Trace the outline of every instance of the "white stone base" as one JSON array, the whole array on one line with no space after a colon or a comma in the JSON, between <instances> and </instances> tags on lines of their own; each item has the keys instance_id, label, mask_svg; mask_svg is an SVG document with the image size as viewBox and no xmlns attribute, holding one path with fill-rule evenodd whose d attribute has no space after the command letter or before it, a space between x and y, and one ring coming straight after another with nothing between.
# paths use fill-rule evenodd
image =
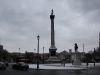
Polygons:
<instances>
[{"instance_id":1,"label":"white stone base","mask_svg":"<svg viewBox=\"0 0 100 75\"><path fill-rule=\"evenodd\" d=\"M73 63L73 65L81 65L81 63L80 59L75 59Z\"/></svg>"}]
</instances>

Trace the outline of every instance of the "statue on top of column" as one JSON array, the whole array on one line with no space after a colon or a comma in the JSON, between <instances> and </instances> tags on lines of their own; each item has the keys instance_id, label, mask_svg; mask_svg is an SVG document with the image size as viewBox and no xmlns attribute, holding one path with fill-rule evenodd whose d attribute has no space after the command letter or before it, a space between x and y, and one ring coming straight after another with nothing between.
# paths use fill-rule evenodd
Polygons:
<instances>
[{"instance_id":1,"label":"statue on top of column","mask_svg":"<svg viewBox=\"0 0 100 75\"><path fill-rule=\"evenodd\" d=\"M73 44L75 45L75 52L77 52L78 47L77 43Z\"/></svg>"},{"instance_id":2,"label":"statue on top of column","mask_svg":"<svg viewBox=\"0 0 100 75\"><path fill-rule=\"evenodd\" d=\"M52 8L51 15L53 15L53 10Z\"/></svg>"}]
</instances>

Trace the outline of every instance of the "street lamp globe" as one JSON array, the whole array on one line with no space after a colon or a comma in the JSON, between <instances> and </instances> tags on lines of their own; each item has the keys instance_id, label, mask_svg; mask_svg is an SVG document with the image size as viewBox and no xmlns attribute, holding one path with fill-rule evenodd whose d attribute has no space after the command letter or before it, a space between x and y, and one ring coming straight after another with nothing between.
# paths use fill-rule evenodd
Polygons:
<instances>
[{"instance_id":1,"label":"street lamp globe","mask_svg":"<svg viewBox=\"0 0 100 75\"><path fill-rule=\"evenodd\" d=\"M43 48L44 50L44 47Z\"/></svg>"},{"instance_id":2,"label":"street lamp globe","mask_svg":"<svg viewBox=\"0 0 100 75\"><path fill-rule=\"evenodd\" d=\"M38 41L40 38L39 34L37 37Z\"/></svg>"}]
</instances>

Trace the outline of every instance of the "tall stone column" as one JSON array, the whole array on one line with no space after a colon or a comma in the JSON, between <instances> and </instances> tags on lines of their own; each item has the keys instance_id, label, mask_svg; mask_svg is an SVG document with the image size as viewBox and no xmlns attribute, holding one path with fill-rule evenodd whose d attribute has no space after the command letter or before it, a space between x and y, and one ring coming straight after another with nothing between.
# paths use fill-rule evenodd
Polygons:
<instances>
[{"instance_id":1,"label":"tall stone column","mask_svg":"<svg viewBox=\"0 0 100 75\"><path fill-rule=\"evenodd\" d=\"M100 49L100 32L99 34L99 51Z\"/></svg>"},{"instance_id":2,"label":"tall stone column","mask_svg":"<svg viewBox=\"0 0 100 75\"><path fill-rule=\"evenodd\" d=\"M53 15L53 8L50 16L51 22L51 45L49 49L50 56L56 56L56 52L57 48L55 46L55 36L54 32L55 34L54 29L54 21L55 15Z\"/></svg>"},{"instance_id":3,"label":"tall stone column","mask_svg":"<svg viewBox=\"0 0 100 75\"><path fill-rule=\"evenodd\" d=\"M51 22L51 46L55 46L54 33L54 21L55 15L53 15L53 12L50 16Z\"/></svg>"},{"instance_id":4,"label":"tall stone column","mask_svg":"<svg viewBox=\"0 0 100 75\"><path fill-rule=\"evenodd\" d=\"M57 59L56 55L56 51L57 49L55 45L55 36L54 25L54 21L55 15L53 15L53 8L50 16L51 22L51 45L49 49L49 52L50 56L48 60L45 60L50 62L61 61Z\"/></svg>"}]
</instances>

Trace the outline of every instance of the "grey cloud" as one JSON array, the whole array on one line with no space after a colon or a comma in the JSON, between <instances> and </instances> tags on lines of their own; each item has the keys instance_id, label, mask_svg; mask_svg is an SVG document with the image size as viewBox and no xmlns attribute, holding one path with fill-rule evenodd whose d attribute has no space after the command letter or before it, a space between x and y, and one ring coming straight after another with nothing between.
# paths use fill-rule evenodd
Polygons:
<instances>
[{"instance_id":1,"label":"grey cloud","mask_svg":"<svg viewBox=\"0 0 100 75\"><path fill-rule=\"evenodd\" d=\"M98 35L100 31L100 20L99 16L100 10L99 4L100 6L99 0L93 1L95 0L76 0L78 1L72 0L62 0L64 1L56 0L48 0L38 1L28 0L30 1L24 0L16 0L18 1L10 0L9 1L1 0L0 2L0 37L2 40L2 44L5 46L3 47L7 49L10 51L18 51L18 48L21 47L21 51L24 52L25 50L32 51L33 51L35 47L37 50L37 36L39 33L40 37L40 52L42 52L42 48L44 45L45 49L45 52L49 52L50 42L51 27L50 24L51 23L50 19L51 9L54 9L55 19L55 40L56 46L58 49L57 51L59 52L63 50L67 50L67 52L69 48L73 49L74 52L74 44L75 42L78 43L80 51L82 51L82 46L84 42L85 46L85 50L87 51L92 49L97 46L98 46Z\"/></svg>"}]
</instances>

